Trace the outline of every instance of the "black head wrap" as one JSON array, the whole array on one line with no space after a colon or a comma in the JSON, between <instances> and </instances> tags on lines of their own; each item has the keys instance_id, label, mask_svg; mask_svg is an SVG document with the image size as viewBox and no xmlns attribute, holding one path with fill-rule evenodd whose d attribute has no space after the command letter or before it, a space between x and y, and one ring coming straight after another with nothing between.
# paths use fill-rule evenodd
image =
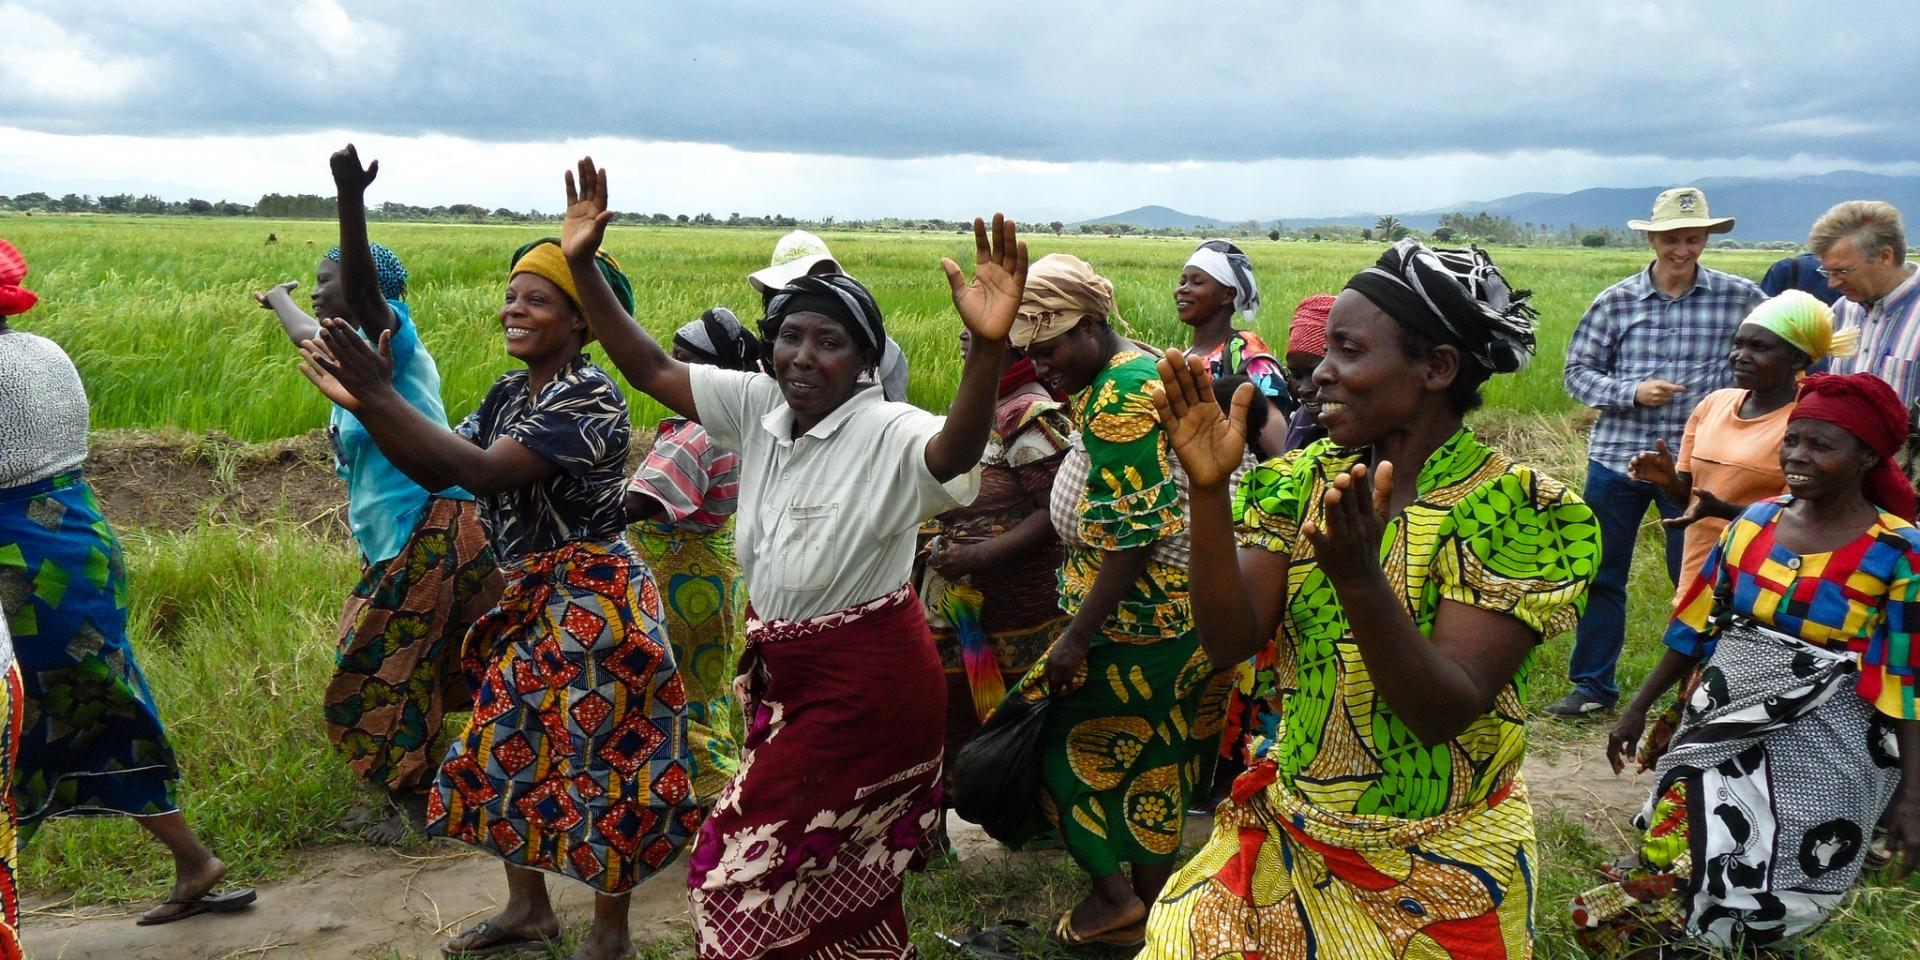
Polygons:
<instances>
[{"instance_id":1,"label":"black head wrap","mask_svg":"<svg viewBox=\"0 0 1920 960\"><path fill-rule=\"evenodd\" d=\"M820 313L843 324L857 343L877 362L883 355L886 338L881 312L867 288L856 280L843 273L800 277L780 289L768 302L765 316L760 325L761 338L769 343L776 338L782 322L788 315L804 312Z\"/></svg>"},{"instance_id":2,"label":"black head wrap","mask_svg":"<svg viewBox=\"0 0 1920 960\"><path fill-rule=\"evenodd\" d=\"M760 341L747 332L732 311L724 307L715 307L704 312L699 319L682 326L674 335L673 344L697 356L705 363L734 371L754 371L759 369Z\"/></svg>"},{"instance_id":3,"label":"black head wrap","mask_svg":"<svg viewBox=\"0 0 1920 960\"><path fill-rule=\"evenodd\" d=\"M1391 246L1373 266L1352 278L1346 288L1359 292L1399 323L1437 342L1454 345L1481 367L1491 373L1511 373L1526 367L1535 349L1534 321L1538 314L1528 303L1531 291L1511 289L1488 255L1478 248L1435 250L1409 238Z\"/></svg>"}]
</instances>

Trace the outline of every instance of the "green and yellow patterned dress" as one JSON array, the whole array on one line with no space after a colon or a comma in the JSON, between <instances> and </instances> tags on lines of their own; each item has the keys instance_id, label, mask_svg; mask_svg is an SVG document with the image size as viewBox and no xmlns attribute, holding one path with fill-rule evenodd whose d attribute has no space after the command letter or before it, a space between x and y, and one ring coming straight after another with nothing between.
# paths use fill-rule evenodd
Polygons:
<instances>
[{"instance_id":1,"label":"green and yellow patterned dress","mask_svg":"<svg viewBox=\"0 0 1920 960\"><path fill-rule=\"evenodd\" d=\"M1238 498L1240 544L1288 555L1288 598L1279 638L1282 725L1279 738L1235 785L1232 798L1220 806L1210 841L1168 884L1151 915L1144 958L1167 960L1308 956L1325 958L1524 957L1531 955L1531 912L1539 868L1530 806L1519 770L1526 745L1525 702L1531 654L1483 716L1452 741L1424 746L1376 693L1335 592L1299 526L1305 519L1323 523L1326 482L1358 461L1358 454L1323 440L1248 473ZM1433 454L1419 472L1416 499L1384 531L1379 558L1406 611L1423 632L1430 632L1441 601L1448 600L1515 617L1545 639L1572 627L1580 614L1599 553L1598 529L1590 510L1560 482L1507 459L1462 428Z\"/></svg>"},{"instance_id":2,"label":"green and yellow patterned dress","mask_svg":"<svg viewBox=\"0 0 1920 960\"><path fill-rule=\"evenodd\" d=\"M1155 556L1091 643L1085 666L1067 691L1058 691L1049 709L1044 734L1042 810L1077 863L1093 877L1117 873L1123 865L1167 862L1177 853L1184 815L1195 790L1203 788L1220 731L1226 684L1209 684L1215 673L1193 630L1183 536L1186 526L1183 497L1173 474L1170 448L1159 425L1148 389L1159 377L1152 357L1124 350L1074 402L1080 441L1056 477L1051 514L1067 545L1059 580L1062 610L1076 614L1108 552L1153 545ZM1046 697L1044 657L1009 696Z\"/></svg>"}]
</instances>

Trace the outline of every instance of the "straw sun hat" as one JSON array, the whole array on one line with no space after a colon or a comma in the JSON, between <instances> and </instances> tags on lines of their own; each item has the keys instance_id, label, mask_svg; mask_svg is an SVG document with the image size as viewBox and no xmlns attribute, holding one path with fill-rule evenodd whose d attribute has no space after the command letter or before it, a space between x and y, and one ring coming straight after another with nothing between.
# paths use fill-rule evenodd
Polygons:
<instances>
[{"instance_id":1,"label":"straw sun hat","mask_svg":"<svg viewBox=\"0 0 1920 960\"><path fill-rule=\"evenodd\" d=\"M1627 227L1637 231L1656 232L1704 227L1709 233L1724 233L1734 229L1735 219L1730 217L1714 218L1710 216L1706 196L1696 187L1679 187L1664 191L1655 199L1650 220L1628 220Z\"/></svg>"}]
</instances>

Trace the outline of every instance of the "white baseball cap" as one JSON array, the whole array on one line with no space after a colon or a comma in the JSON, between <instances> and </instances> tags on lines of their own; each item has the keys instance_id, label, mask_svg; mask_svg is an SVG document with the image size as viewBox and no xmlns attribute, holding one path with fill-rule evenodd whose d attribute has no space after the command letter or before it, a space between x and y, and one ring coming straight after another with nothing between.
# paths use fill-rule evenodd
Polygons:
<instances>
[{"instance_id":1,"label":"white baseball cap","mask_svg":"<svg viewBox=\"0 0 1920 960\"><path fill-rule=\"evenodd\" d=\"M779 290L798 278L817 273L839 273L844 272L824 241L816 235L804 230L794 230L781 238L775 246L769 266L749 275L749 282L763 294ZM823 265L829 265L832 269L819 269Z\"/></svg>"}]
</instances>

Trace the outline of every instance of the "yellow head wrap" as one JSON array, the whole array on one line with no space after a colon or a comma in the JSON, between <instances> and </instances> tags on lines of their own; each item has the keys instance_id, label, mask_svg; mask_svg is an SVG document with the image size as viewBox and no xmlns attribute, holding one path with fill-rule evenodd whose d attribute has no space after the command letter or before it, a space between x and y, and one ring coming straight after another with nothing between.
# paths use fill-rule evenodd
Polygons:
<instances>
[{"instance_id":1,"label":"yellow head wrap","mask_svg":"<svg viewBox=\"0 0 1920 960\"><path fill-rule=\"evenodd\" d=\"M1036 342L1044 342L1065 333L1087 317L1103 317L1112 323L1124 325L1115 305L1112 282L1095 273L1090 264L1069 254L1053 253L1033 262L1030 266L1018 314L1008 336L1013 345L1023 349Z\"/></svg>"},{"instance_id":2,"label":"yellow head wrap","mask_svg":"<svg viewBox=\"0 0 1920 960\"><path fill-rule=\"evenodd\" d=\"M1852 356L1857 350L1858 330L1851 328L1836 333L1832 312L1826 304L1805 291L1789 290L1765 301L1753 310L1744 321L1774 333L1816 362L1828 356Z\"/></svg>"}]
</instances>

